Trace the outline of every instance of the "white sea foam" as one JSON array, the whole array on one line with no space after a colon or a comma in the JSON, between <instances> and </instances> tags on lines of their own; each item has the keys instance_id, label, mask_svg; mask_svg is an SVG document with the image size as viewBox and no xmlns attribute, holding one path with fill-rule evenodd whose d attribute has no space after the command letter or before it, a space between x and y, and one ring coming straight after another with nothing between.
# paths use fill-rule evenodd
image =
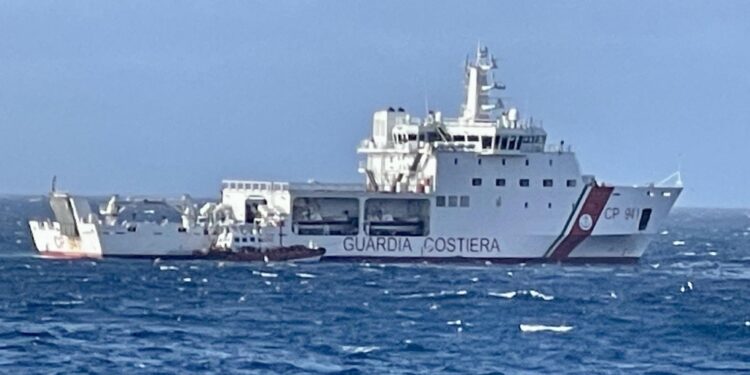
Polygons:
<instances>
[{"instance_id":1,"label":"white sea foam","mask_svg":"<svg viewBox=\"0 0 750 375\"><path fill-rule=\"evenodd\" d=\"M673 246L684 246L686 244L685 241L681 240L675 240L672 242Z\"/></svg>"},{"instance_id":2,"label":"white sea foam","mask_svg":"<svg viewBox=\"0 0 750 375\"><path fill-rule=\"evenodd\" d=\"M715 251L710 251L709 250L708 255L712 256L716 256L719 254Z\"/></svg>"},{"instance_id":3,"label":"white sea foam","mask_svg":"<svg viewBox=\"0 0 750 375\"><path fill-rule=\"evenodd\" d=\"M376 346L355 346L345 345L341 347L343 351L349 353L354 354L365 353L369 353L380 349L380 347Z\"/></svg>"},{"instance_id":4,"label":"white sea foam","mask_svg":"<svg viewBox=\"0 0 750 375\"><path fill-rule=\"evenodd\" d=\"M504 292L488 292L489 297L490 296L503 298L510 299L519 296L523 295L523 296L527 295L533 298L541 299L545 301L549 301L554 300L554 296L544 294L538 291L531 289L533 290L523 290Z\"/></svg>"},{"instance_id":5,"label":"white sea foam","mask_svg":"<svg viewBox=\"0 0 750 375\"><path fill-rule=\"evenodd\" d=\"M534 290L529 290L529 295L530 293L531 297L537 298L540 298L546 301L550 301L554 299L554 296L544 294Z\"/></svg>"},{"instance_id":6,"label":"white sea foam","mask_svg":"<svg viewBox=\"0 0 750 375\"><path fill-rule=\"evenodd\" d=\"M687 282L685 285L681 286L680 290L683 294L684 293L688 291L692 291L694 287L692 282L691 281L687 281Z\"/></svg>"},{"instance_id":7,"label":"white sea foam","mask_svg":"<svg viewBox=\"0 0 750 375\"><path fill-rule=\"evenodd\" d=\"M750 327L750 319L749 321L745 321L744 324L746 327Z\"/></svg>"},{"instance_id":8,"label":"white sea foam","mask_svg":"<svg viewBox=\"0 0 750 375\"><path fill-rule=\"evenodd\" d=\"M175 266L167 266L163 265L158 268L162 271L176 270L179 270L179 268Z\"/></svg>"},{"instance_id":9,"label":"white sea foam","mask_svg":"<svg viewBox=\"0 0 750 375\"><path fill-rule=\"evenodd\" d=\"M189 277L186 277L182 279L182 282L190 282L193 280Z\"/></svg>"},{"instance_id":10,"label":"white sea foam","mask_svg":"<svg viewBox=\"0 0 750 375\"><path fill-rule=\"evenodd\" d=\"M498 293L494 292L489 292L488 295L495 297L499 297L503 298L510 299L516 296L518 292L512 291L509 292Z\"/></svg>"},{"instance_id":11,"label":"white sea foam","mask_svg":"<svg viewBox=\"0 0 750 375\"><path fill-rule=\"evenodd\" d=\"M449 321L445 323L449 325L454 325L458 326L462 325L462 321L460 320L457 320L453 321Z\"/></svg>"},{"instance_id":12,"label":"white sea foam","mask_svg":"<svg viewBox=\"0 0 750 375\"><path fill-rule=\"evenodd\" d=\"M278 274L269 272L259 272L260 276L266 278L274 278L278 277Z\"/></svg>"},{"instance_id":13,"label":"white sea foam","mask_svg":"<svg viewBox=\"0 0 750 375\"><path fill-rule=\"evenodd\" d=\"M571 326L562 325L556 326L552 326L532 324L520 324L519 327L522 332L532 333L537 332L544 332L544 331L560 333L565 333L570 331L574 328Z\"/></svg>"},{"instance_id":14,"label":"white sea foam","mask_svg":"<svg viewBox=\"0 0 750 375\"><path fill-rule=\"evenodd\" d=\"M296 273L297 276L301 278L315 278L316 276L312 274L307 273L303 273L299 272L301 273Z\"/></svg>"}]
</instances>

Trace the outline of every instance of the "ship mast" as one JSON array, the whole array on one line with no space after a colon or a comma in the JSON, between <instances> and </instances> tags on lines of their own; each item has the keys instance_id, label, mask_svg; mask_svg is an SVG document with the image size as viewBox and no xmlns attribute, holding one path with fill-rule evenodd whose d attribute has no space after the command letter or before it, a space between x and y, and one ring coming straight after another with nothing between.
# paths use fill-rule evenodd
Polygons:
<instances>
[{"instance_id":1,"label":"ship mast","mask_svg":"<svg viewBox=\"0 0 750 375\"><path fill-rule=\"evenodd\" d=\"M466 71L466 84L465 82L466 96L465 101L462 107L462 114L461 119L467 122L484 121L491 120L492 111L504 108L502 100L491 95L493 90L504 90L505 86L495 82L492 72L497 66L494 56L490 55L487 47L483 47L478 44L475 61L473 62L466 61L465 67Z\"/></svg>"}]
</instances>

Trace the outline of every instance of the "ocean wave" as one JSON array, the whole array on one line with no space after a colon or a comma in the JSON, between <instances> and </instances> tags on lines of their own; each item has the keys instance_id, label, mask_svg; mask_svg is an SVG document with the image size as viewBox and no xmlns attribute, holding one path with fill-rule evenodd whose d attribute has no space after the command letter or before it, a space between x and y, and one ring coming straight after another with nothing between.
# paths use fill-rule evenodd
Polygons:
<instances>
[{"instance_id":1,"label":"ocean wave","mask_svg":"<svg viewBox=\"0 0 750 375\"><path fill-rule=\"evenodd\" d=\"M575 327L564 325L553 326L534 324L520 324L519 327L521 331L526 333L545 332L565 333L570 331Z\"/></svg>"},{"instance_id":2,"label":"ocean wave","mask_svg":"<svg viewBox=\"0 0 750 375\"><path fill-rule=\"evenodd\" d=\"M510 299L514 298L518 296L528 296L534 298L541 299L545 301L552 301L555 297L551 295L544 294L538 291L532 289L530 290L522 290L503 292L488 292L488 296Z\"/></svg>"}]
</instances>

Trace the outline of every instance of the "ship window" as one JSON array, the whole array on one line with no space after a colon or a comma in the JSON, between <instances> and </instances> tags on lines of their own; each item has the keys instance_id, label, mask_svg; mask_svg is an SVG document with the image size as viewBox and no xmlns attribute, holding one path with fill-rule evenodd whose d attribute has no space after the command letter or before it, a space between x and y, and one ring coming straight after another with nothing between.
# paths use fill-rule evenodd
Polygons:
<instances>
[{"instance_id":1,"label":"ship window","mask_svg":"<svg viewBox=\"0 0 750 375\"><path fill-rule=\"evenodd\" d=\"M460 207L469 207L470 197L465 195L460 197Z\"/></svg>"},{"instance_id":2,"label":"ship window","mask_svg":"<svg viewBox=\"0 0 750 375\"><path fill-rule=\"evenodd\" d=\"M444 196L436 196L436 206L439 207L445 207L446 203L446 197Z\"/></svg>"},{"instance_id":3,"label":"ship window","mask_svg":"<svg viewBox=\"0 0 750 375\"><path fill-rule=\"evenodd\" d=\"M551 209L552 208L552 204L550 201L548 204L548 209Z\"/></svg>"},{"instance_id":4,"label":"ship window","mask_svg":"<svg viewBox=\"0 0 750 375\"><path fill-rule=\"evenodd\" d=\"M454 158L454 165L457 165L458 163L458 159L456 158Z\"/></svg>"},{"instance_id":5,"label":"ship window","mask_svg":"<svg viewBox=\"0 0 750 375\"><path fill-rule=\"evenodd\" d=\"M529 161L527 158L525 161L525 165L528 166L529 166Z\"/></svg>"},{"instance_id":6,"label":"ship window","mask_svg":"<svg viewBox=\"0 0 750 375\"><path fill-rule=\"evenodd\" d=\"M415 134L409 134L408 136L408 140L411 141L416 141L417 139L417 135Z\"/></svg>"},{"instance_id":7,"label":"ship window","mask_svg":"<svg viewBox=\"0 0 750 375\"><path fill-rule=\"evenodd\" d=\"M519 181L519 185L522 187L529 187L529 179L520 179Z\"/></svg>"},{"instance_id":8,"label":"ship window","mask_svg":"<svg viewBox=\"0 0 750 375\"><path fill-rule=\"evenodd\" d=\"M234 237L234 242L240 243L238 242L240 242L240 238L238 237Z\"/></svg>"},{"instance_id":9,"label":"ship window","mask_svg":"<svg viewBox=\"0 0 750 375\"><path fill-rule=\"evenodd\" d=\"M642 231L646 229L648 225L652 211L652 209L648 208L642 210L640 219L639 224L639 228L638 226L639 231Z\"/></svg>"},{"instance_id":10,"label":"ship window","mask_svg":"<svg viewBox=\"0 0 750 375\"><path fill-rule=\"evenodd\" d=\"M478 158L477 162L478 160L478 165L481 165L482 164L482 160L483 159L479 158Z\"/></svg>"},{"instance_id":11,"label":"ship window","mask_svg":"<svg viewBox=\"0 0 750 375\"><path fill-rule=\"evenodd\" d=\"M519 136L519 140L516 146L516 150L520 150L522 142L521 141Z\"/></svg>"},{"instance_id":12,"label":"ship window","mask_svg":"<svg viewBox=\"0 0 750 375\"><path fill-rule=\"evenodd\" d=\"M183 227L179 227L178 230L178 232L183 233L184 233L188 230L187 229Z\"/></svg>"},{"instance_id":13,"label":"ship window","mask_svg":"<svg viewBox=\"0 0 750 375\"><path fill-rule=\"evenodd\" d=\"M529 205L528 202L525 202L524 204L524 208L528 208Z\"/></svg>"},{"instance_id":14,"label":"ship window","mask_svg":"<svg viewBox=\"0 0 750 375\"><path fill-rule=\"evenodd\" d=\"M479 141L479 137L475 135L471 135L467 136L467 141L471 142L475 142Z\"/></svg>"},{"instance_id":15,"label":"ship window","mask_svg":"<svg viewBox=\"0 0 750 375\"><path fill-rule=\"evenodd\" d=\"M511 136L509 140L508 147L508 149L513 150L516 148L516 138L515 136Z\"/></svg>"},{"instance_id":16,"label":"ship window","mask_svg":"<svg viewBox=\"0 0 750 375\"><path fill-rule=\"evenodd\" d=\"M456 207L458 204L458 197L456 196L449 196L448 199L448 206L451 207Z\"/></svg>"},{"instance_id":17,"label":"ship window","mask_svg":"<svg viewBox=\"0 0 750 375\"><path fill-rule=\"evenodd\" d=\"M508 144L508 137L502 137L501 144L500 148L503 150L507 148Z\"/></svg>"},{"instance_id":18,"label":"ship window","mask_svg":"<svg viewBox=\"0 0 750 375\"><path fill-rule=\"evenodd\" d=\"M482 179L480 178L473 178L472 181L472 186L481 186L482 184Z\"/></svg>"},{"instance_id":19,"label":"ship window","mask_svg":"<svg viewBox=\"0 0 750 375\"><path fill-rule=\"evenodd\" d=\"M551 159L549 159L549 166L552 166L553 164L553 160Z\"/></svg>"},{"instance_id":20,"label":"ship window","mask_svg":"<svg viewBox=\"0 0 750 375\"><path fill-rule=\"evenodd\" d=\"M543 187L552 187L553 185L553 180L551 179L544 179L543 182Z\"/></svg>"},{"instance_id":21,"label":"ship window","mask_svg":"<svg viewBox=\"0 0 750 375\"><path fill-rule=\"evenodd\" d=\"M568 179L566 182L567 187L575 187L576 185L576 180L574 179Z\"/></svg>"},{"instance_id":22,"label":"ship window","mask_svg":"<svg viewBox=\"0 0 750 375\"><path fill-rule=\"evenodd\" d=\"M492 137L490 136L483 136L482 139L482 148L485 149L490 149L492 146Z\"/></svg>"},{"instance_id":23,"label":"ship window","mask_svg":"<svg viewBox=\"0 0 750 375\"><path fill-rule=\"evenodd\" d=\"M499 178L495 180L495 185L501 187L506 185L506 180L503 178Z\"/></svg>"},{"instance_id":24,"label":"ship window","mask_svg":"<svg viewBox=\"0 0 750 375\"><path fill-rule=\"evenodd\" d=\"M501 197L498 197L495 202L496 203L496 207L501 207L502 203L502 201Z\"/></svg>"},{"instance_id":25,"label":"ship window","mask_svg":"<svg viewBox=\"0 0 750 375\"><path fill-rule=\"evenodd\" d=\"M136 232L136 226L129 226L127 229L128 232Z\"/></svg>"},{"instance_id":26,"label":"ship window","mask_svg":"<svg viewBox=\"0 0 750 375\"><path fill-rule=\"evenodd\" d=\"M503 166L506 165L506 160L504 157L501 161Z\"/></svg>"},{"instance_id":27,"label":"ship window","mask_svg":"<svg viewBox=\"0 0 750 375\"><path fill-rule=\"evenodd\" d=\"M465 136L463 135L455 135L457 136L453 136L453 140L457 142L464 142L465 140Z\"/></svg>"},{"instance_id":28,"label":"ship window","mask_svg":"<svg viewBox=\"0 0 750 375\"><path fill-rule=\"evenodd\" d=\"M499 148L501 143L501 138L500 136L496 136L494 137L495 147L498 148Z\"/></svg>"}]
</instances>

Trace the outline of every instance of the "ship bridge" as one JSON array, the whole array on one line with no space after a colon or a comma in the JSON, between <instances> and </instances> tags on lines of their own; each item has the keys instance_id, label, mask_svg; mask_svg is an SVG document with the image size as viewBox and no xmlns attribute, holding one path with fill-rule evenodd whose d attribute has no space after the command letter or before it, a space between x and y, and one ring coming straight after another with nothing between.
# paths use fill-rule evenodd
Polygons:
<instances>
[{"instance_id":1,"label":"ship bridge","mask_svg":"<svg viewBox=\"0 0 750 375\"><path fill-rule=\"evenodd\" d=\"M357 151L367 158L360 163L359 171L366 175L368 191L397 191L428 192L434 189L436 166L435 153L440 151L451 152L470 152L485 156L518 156L549 151L562 152L571 151L561 145L553 150L546 146L547 134L540 123L535 123L533 118L522 118L517 107L507 107L497 93L506 87L495 79L494 72L497 68L496 59L491 55L486 47L478 46L474 60L465 63L465 97L461 107L460 116L456 118L444 118L441 112L429 111L424 119L414 117L402 108L388 108L374 113L371 137L362 141Z\"/></svg>"}]
</instances>

